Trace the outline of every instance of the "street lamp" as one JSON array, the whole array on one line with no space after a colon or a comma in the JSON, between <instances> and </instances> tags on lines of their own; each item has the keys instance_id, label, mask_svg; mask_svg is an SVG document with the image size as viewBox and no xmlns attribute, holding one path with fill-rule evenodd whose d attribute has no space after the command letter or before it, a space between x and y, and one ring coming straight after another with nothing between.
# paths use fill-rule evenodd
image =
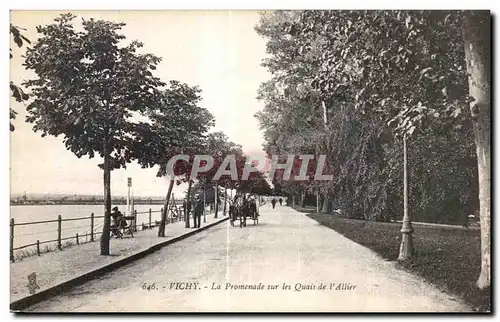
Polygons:
<instances>
[{"instance_id":1,"label":"street lamp","mask_svg":"<svg viewBox=\"0 0 500 322\"><path fill-rule=\"evenodd\" d=\"M127 215L130 215L131 211L131 194L132 178L128 176L127 181L128 192L127 197L127 206L126 211Z\"/></svg>"},{"instance_id":2,"label":"street lamp","mask_svg":"<svg viewBox=\"0 0 500 322\"><path fill-rule=\"evenodd\" d=\"M403 261L408 259L413 256L413 241L412 234L414 230L411 223L411 219L408 210L408 188L407 153L407 139L405 133L403 137L404 153L404 214L401 232L402 234L402 238L400 248L399 256L398 260Z\"/></svg>"}]
</instances>

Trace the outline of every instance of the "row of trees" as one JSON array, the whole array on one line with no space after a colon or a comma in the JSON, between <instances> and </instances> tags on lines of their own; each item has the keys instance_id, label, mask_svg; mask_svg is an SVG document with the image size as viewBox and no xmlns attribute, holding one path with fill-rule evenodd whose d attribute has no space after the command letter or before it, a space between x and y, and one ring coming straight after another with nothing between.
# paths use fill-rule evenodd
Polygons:
<instances>
[{"instance_id":1,"label":"row of trees","mask_svg":"<svg viewBox=\"0 0 500 322\"><path fill-rule=\"evenodd\" d=\"M441 222L463 222L468 214L480 208L482 244L482 268L478 286L484 288L490 285L490 60L490 12L426 11L279 11L262 14L256 32L266 38L268 55L263 64L273 76L260 86L259 97L266 107L256 115L264 132L267 154L323 154L328 157L327 171L334 175L333 180L320 182L309 180L300 182L280 180L280 176L273 178L276 185L291 196L320 193L325 213L337 208L349 217L380 220L387 220L402 213L403 139L407 139L409 148L410 202L414 220Z\"/></svg>"},{"instance_id":2,"label":"row of trees","mask_svg":"<svg viewBox=\"0 0 500 322\"><path fill-rule=\"evenodd\" d=\"M42 138L48 135L62 136L65 147L79 157L102 157L103 163L99 165L103 170L105 215L101 243L101 255L109 255L109 238L111 203L111 188L110 179L112 170L123 168L133 160L145 168L158 166L157 176L167 176L167 162L176 154L186 154L192 157L188 160L175 163L174 176L171 176L158 235L164 238L167 211L174 183L188 182L188 200L192 183L196 181L215 186L218 191L219 187L235 189L242 192L265 193L270 189L262 173L252 173L251 180L245 183L226 175L216 182L211 181L222 159L229 154L237 154L238 170L242 170L246 161L240 146L233 143L221 132L209 133L215 119L208 110L199 106L202 91L197 87L175 81L164 82L153 74L162 58L141 51L143 44L135 40L124 45L125 37L120 32L125 24L92 19L77 21L73 14L63 14L55 19L52 24L36 27L40 37L26 51L24 66L38 76L21 84L29 90L29 98L22 92L21 99L28 101L26 122L32 123L34 132L41 132ZM213 155L217 163L211 170L190 178L195 154ZM11 28L15 41L20 36ZM19 87L11 87L14 95Z\"/></svg>"}]
</instances>

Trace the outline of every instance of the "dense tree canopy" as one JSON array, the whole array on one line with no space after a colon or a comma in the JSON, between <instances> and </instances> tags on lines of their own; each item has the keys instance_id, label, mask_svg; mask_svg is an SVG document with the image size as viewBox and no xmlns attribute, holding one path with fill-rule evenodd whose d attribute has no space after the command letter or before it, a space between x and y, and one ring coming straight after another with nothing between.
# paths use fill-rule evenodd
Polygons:
<instances>
[{"instance_id":1,"label":"dense tree canopy","mask_svg":"<svg viewBox=\"0 0 500 322\"><path fill-rule=\"evenodd\" d=\"M414 207L416 220L428 220L442 222L463 222L465 213L456 209L470 209L476 199L459 195L475 184L475 165L470 162L466 163L440 157L444 148L469 160L474 147L470 121L463 117L468 93L459 16L457 12L349 11L309 11L281 12L263 14L260 24L256 28L257 32L268 39L267 49L270 56L263 64L273 75L272 79L261 86L259 97L265 104L265 109L257 114L267 142L266 150L278 149L281 154L309 152L328 155L334 180L327 183L284 182L284 189L313 192L316 187L320 188L325 199L332 196L335 206L351 217L388 219L400 214L402 198L400 191L402 156L401 142L397 134L404 131L412 135L419 124L425 133L412 137L413 150L432 149L427 154L429 159L420 158L421 154L412 152L410 156L411 186L412 191L420 191L421 198L412 195L427 211L417 211L420 207ZM422 188L439 176L436 172L446 176L451 172L460 173L453 182L435 181L441 193L432 193L434 200L424 197ZM453 142L448 138L460 138Z\"/></svg>"},{"instance_id":2,"label":"dense tree canopy","mask_svg":"<svg viewBox=\"0 0 500 322\"><path fill-rule=\"evenodd\" d=\"M263 62L273 77L261 85L259 96L266 107L256 115L264 132L266 153L296 154L310 152L327 155L334 178L328 182L277 182L283 191L295 195L319 191L324 201L323 211L329 211L333 206L349 217L383 220L399 217L402 213L402 136L409 138L410 209L415 220L435 222L462 223L479 208L478 190L481 197L481 208L489 203L489 143L486 127L489 122L487 96L489 85L483 66L488 66L489 31L487 12L464 13L455 11L283 11L263 13L255 31L267 39L267 57ZM489 209L485 207L481 212L483 235L488 237ZM473 154L476 148L482 151L479 159ZM474 45L463 45L469 41L475 41ZM468 75L477 79L468 82ZM480 177L478 187L478 161Z\"/></svg>"}]
</instances>

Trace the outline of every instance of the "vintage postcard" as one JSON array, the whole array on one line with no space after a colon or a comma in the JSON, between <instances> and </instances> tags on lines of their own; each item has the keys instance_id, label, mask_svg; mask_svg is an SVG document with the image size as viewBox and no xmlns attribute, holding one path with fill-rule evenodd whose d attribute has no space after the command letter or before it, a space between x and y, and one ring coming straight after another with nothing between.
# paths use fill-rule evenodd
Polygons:
<instances>
[{"instance_id":1,"label":"vintage postcard","mask_svg":"<svg viewBox=\"0 0 500 322\"><path fill-rule=\"evenodd\" d=\"M220 312L317 312L340 313L491 312L491 62L491 11L435 10L300 10L14 11L10 12L10 308L12 312Z\"/></svg>"}]
</instances>

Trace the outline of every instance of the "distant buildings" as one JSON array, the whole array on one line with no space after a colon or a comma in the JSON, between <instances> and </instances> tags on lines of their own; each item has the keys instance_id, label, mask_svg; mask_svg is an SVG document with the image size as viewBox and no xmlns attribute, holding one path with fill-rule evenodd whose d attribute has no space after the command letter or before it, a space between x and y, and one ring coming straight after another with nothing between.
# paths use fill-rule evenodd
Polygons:
<instances>
[{"instance_id":1,"label":"distant buildings","mask_svg":"<svg viewBox=\"0 0 500 322\"><path fill-rule=\"evenodd\" d=\"M11 196L10 203L12 205L76 205L80 204L84 205L91 204L101 205L105 202L103 196L71 195L54 195L28 196L25 194L18 196ZM134 197L134 204L163 204L165 198L159 197ZM112 199L112 204L123 205L127 203L126 197L119 196Z\"/></svg>"}]
</instances>

